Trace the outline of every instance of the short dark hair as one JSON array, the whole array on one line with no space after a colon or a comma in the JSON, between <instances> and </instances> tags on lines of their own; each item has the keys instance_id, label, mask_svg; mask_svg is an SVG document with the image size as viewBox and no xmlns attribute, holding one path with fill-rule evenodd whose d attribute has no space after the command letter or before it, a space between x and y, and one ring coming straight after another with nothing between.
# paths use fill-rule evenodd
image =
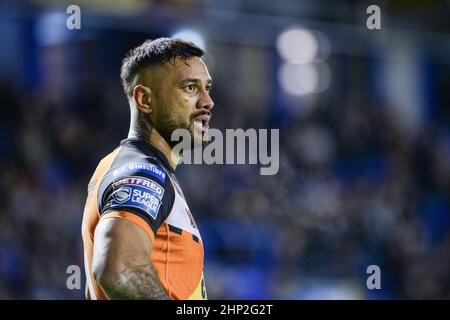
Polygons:
<instances>
[{"instance_id":1,"label":"short dark hair","mask_svg":"<svg viewBox=\"0 0 450 320\"><path fill-rule=\"evenodd\" d=\"M186 59L193 57L202 57L205 52L193 43L179 39L165 38L159 38L154 40L147 40L139 46L132 49L128 52L122 62L121 71L121 81L125 92L128 96L132 95L133 88L131 86L135 75L144 68L152 65L163 64L180 56L186 64Z\"/></svg>"}]
</instances>

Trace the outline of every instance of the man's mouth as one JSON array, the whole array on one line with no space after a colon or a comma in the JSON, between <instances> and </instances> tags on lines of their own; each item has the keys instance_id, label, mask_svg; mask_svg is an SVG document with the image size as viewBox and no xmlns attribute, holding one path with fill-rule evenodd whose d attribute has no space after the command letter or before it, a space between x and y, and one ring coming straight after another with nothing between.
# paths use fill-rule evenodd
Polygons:
<instances>
[{"instance_id":1,"label":"man's mouth","mask_svg":"<svg viewBox=\"0 0 450 320\"><path fill-rule=\"evenodd\" d=\"M200 130L205 131L209 129L209 121L211 117L210 115L205 114L195 117L194 120L195 124Z\"/></svg>"}]
</instances>

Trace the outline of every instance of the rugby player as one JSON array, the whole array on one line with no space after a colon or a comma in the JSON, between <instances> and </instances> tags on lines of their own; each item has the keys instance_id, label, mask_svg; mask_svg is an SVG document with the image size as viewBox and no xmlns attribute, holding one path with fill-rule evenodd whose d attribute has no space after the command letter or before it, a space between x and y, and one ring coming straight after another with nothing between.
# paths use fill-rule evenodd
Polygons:
<instances>
[{"instance_id":1,"label":"rugby player","mask_svg":"<svg viewBox=\"0 0 450 320\"><path fill-rule=\"evenodd\" d=\"M129 103L131 120L129 134L116 149L100 161L88 185L88 194L84 210L82 232L87 283L86 299L207 299L203 271L204 250L201 236L176 177L174 171L182 155L171 154L175 145L170 136L175 129L187 129L192 139L201 139L207 133L213 102L209 93L212 81L203 59L204 51L192 43L178 39L160 38L152 41L148 40L128 53L122 62L121 79Z\"/></svg>"}]
</instances>

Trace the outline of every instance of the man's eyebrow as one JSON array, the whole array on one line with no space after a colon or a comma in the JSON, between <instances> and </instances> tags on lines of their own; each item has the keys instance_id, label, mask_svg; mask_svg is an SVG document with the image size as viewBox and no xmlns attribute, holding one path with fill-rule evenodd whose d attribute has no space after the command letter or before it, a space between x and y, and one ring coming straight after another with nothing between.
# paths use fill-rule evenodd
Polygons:
<instances>
[{"instance_id":1,"label":"man's eyebrow","mask_svg":"<svg viewBox=\"0 0 450 320\"><path fill-rule=\"evenodd\" d=\"M182 80L181 83L197 83L201 82L201 79L197 78L186 78ZM210 85L212 84L212 79L208 78L210 79L207 79L206 83Z\"/></svg>"}]
</instances>

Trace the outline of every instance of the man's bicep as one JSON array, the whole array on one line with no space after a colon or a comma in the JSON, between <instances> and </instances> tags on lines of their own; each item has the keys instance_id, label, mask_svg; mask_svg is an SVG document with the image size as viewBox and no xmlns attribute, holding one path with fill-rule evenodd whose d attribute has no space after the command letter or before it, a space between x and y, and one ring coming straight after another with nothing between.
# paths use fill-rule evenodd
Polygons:
<instances>
[{"instance_id":1,"label":"man's bicep","mask_svg":"<svg viewBox=\"0 0 450 320\"><path fill-rule=\"evenodd\" d=\"M151 253L152 242L146 231L140 226L129 220L113 216L109 217L105 216L100 221L95 230L94 237L93 264L93 270L94 274L101 275L116 274L127 266L149 262Z\"/></svg>"}]
</instances>

